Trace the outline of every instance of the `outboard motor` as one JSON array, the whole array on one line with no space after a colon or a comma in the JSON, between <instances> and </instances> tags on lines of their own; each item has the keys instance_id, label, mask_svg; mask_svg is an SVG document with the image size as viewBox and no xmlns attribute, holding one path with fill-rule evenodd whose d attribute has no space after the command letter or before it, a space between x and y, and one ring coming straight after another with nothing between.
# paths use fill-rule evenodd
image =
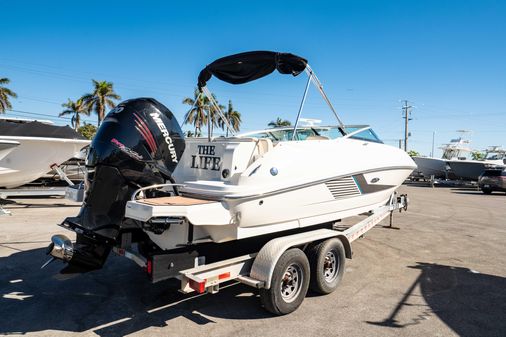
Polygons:
<instances>
[{"instance_id":1,"label":"outboard motor","mask_svg":"<svg viewBox=\"0 0 506 337\"><path fill-rule=\"evenodd\" d=\"M124 231L135 234L139 228L133 220L125 220L124 216L126 203L135 191L141 187L173 181L171 175L176 167L185 147L184 137L181 128L170 110L154 99L150 98L139 98L125 101L118 105L107 114L91 144L86 162L88 172L85 182L85 199L78 216L65 219L62 225L77 232L77 240L75 245L69 244L70 240L57 236L53 237L47 253L81 269L90 270L102 267L111 249Z\"/></svg>"}]
</instances>

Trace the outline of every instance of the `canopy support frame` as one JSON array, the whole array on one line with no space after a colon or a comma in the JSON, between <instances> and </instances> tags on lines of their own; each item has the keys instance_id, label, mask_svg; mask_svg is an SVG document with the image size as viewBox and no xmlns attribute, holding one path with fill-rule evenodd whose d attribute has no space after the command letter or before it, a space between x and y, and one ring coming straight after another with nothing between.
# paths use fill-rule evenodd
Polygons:
<instances>
[{"instance_id":1,"label":"canopy support frame","mask_svg":"<svg viewBox=\"0 0 506 337\"><path fill-rule=\"evenodd\" d=\"M342 121L333 106L330 100L323 89L323 86L309 64L307 64L305 70L308 75L313 82L313 83L320 93L322 97L327 104L339 123L339 129L340 127L342 133L347 134L344 123Z\"/></svg>"},{"instance_id":2,"label":"canopy support frame","mask_svg":"<svg viewBox=\"0 0 506 337\"><path fill-rule=\"evenodd\" d=\"M308 90L312 80L312 73L310 73L307 82L304 92L303 97L301 101L300 105L294 126L292 136L292 140L295 140L296 136L296 132L299 121L307 96Z\"/></svg>"},{"instance_id":3,"label":"canopy support frame","mask_svg":"<svg viewBox=\"0 0 506 337\"><path fill-rule=\"evenodd\" d=\"M231 134L231 136L235 136L235 132L233 129L230 125L228 120L227 119L210 91L207 87L208 86L203 86L201 89L201 93L205 95L209 100L212 106L218 114L225 124L227 128ZM211 109L209 109L208 112L208 140L211 141L211 121L212 123L211 116Z\"/></svg>"}]
</instances>

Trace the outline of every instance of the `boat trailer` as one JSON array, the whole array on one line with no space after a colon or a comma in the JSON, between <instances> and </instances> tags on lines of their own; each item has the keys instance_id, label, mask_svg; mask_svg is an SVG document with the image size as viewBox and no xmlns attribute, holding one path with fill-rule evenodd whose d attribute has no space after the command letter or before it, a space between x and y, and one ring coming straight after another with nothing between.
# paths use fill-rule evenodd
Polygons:
<instances>
[{"instance_id":1,"label":"boat trailer","mask_svg":"<svg viewBox=\"0 0 506 337\"><path fill-rule=\"evenodd\" d=\"M194 267L178 268L177 260L167 265L163 254L157 255L147 258L128 248L128 244L123 248L113 247L115 254L129 258L146 270L154 283L174 276L181 281L180 291L184 293L217 293L224 282L235 281L259 289L263 305L269 311L276 314L286 314L295 310L302 303L308 288L309 271L304 268L311 269L311 287L313 291L326 294L335 290L344 273L345 258L352 258L351 243L359 238L390 215L390 226L383 226L392 229L392 212L407 210L409 200L406 194L393 193L387 204L365 214L366 218L344 230L339 230L334 226L330 229L323 228L275 238L269 241L257 252L227 259L205 265L205 257L186 254L182 259L190 260ZM187 261L178 266L189 265ZM280 298L289 300L280 302ZM299 293L294 295L294 290Z\"/></svg>"}]
</instances>

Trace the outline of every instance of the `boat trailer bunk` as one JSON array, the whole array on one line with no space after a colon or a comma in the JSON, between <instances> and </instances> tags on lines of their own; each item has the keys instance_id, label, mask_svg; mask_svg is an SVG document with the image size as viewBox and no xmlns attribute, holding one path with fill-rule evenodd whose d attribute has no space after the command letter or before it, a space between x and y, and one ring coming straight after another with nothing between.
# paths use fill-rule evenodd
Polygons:
<instances>
[{"instance_id":1,"label":"boat trailer bunk","mask_svg":"<svg viewBox=\"0 0 506 337\"><path fill-rule=\"evenodd\" d=\"M147 258L129 248L128 241L120 247L113 247L115 254L129 258L146 270L153 282L175 277L181 281L180 291L184 293L217 293L224 282L236 281L258 289L263 306L270 312L280 315L289 313L297 309L304 299L309 286L316 293L327 294L333 292L337 287L344 274L345 260L352 257L351 243L362 236L376 225L389 216L391 229L393 211L407 210L408 202L407 195L394 192L387 203L365 214L366 218L344 230L340 230L336 227L316 229L294 234L279 236L267 242L257 252L216 261L205 265L206 257L185 253L178 255L164 253ZM187 267L189 258L193 266Z\"/></svg>"}]
</instances>

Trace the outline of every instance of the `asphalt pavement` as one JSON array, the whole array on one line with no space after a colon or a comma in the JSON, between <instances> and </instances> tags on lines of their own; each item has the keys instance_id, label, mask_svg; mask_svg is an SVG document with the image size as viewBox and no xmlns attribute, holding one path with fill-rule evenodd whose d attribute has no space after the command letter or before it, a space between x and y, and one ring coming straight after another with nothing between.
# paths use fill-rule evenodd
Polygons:
<instances>
[{"instance_id":1,"label":"asphalt pavement","mask_svg":"<svg viewBox=\"0 0 506 337\"><path fill-rule=\"evenodd\" d=\"M170 280L151 285L139 266L124 258L111 256L103 269L80 275L62 275L57 272L64 266L58 261L41 270L40 266L47 260L45 249L52 234L70 234L56 225L63 217L77 215L79 204L56 198L15 199L3 207L13 212L11 216L0 216L0 335L48 336L264 336L506 336L506 193L486 195L472 188L431 188L421 184L401 187L401 192L408 193L411 202L407 212L394 214L394 228L386 228L387 219L353 244L354 259L347 261L345 276L338 290L327 296L309 294L297 312L281 317L274 317L261 308L256 290L240 284L231 284L216 294L188 295L178 293L178 283Z\"/></svg>"}]
</instances>

